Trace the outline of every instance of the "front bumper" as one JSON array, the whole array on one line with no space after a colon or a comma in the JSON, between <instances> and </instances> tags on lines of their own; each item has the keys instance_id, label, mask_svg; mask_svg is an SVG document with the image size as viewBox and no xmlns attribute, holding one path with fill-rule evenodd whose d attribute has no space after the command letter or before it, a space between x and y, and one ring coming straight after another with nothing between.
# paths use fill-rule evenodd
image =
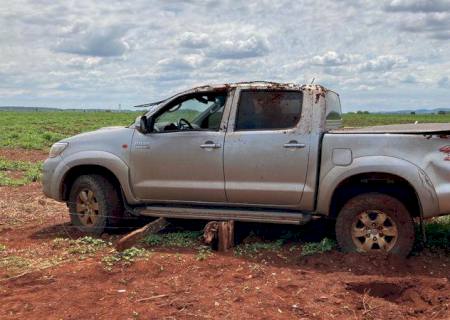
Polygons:
<instances>
[{"instance_id":1,"label":"front bumper","mask_svg":"<svg viewBox=\"0 0 450 320\"><path fill-rule=\"evenodd\" d=\"M43 167L42 183L43 187L43 193L48 197L54 199L58 201L62 201L61 186L61 182L62 178L60 173L62 172L61 167L66 167L62 163L62 158L59 156L53 158L49 158L44 162Z\"/></svg>"}]
</instances>

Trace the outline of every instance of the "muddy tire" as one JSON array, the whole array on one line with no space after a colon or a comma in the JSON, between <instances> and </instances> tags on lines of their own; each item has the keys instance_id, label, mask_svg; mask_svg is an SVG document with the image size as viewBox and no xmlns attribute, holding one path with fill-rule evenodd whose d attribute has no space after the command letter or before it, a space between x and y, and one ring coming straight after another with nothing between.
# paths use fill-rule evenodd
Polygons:
<instances>
[{"instance_id":1,"label":"muddy tire","mask_svg":"<svg viewBox=\"0 0 450 320\"><path fill-rule=\"evenodd\" d=\"M75 180L70 191L68 204L72 225L84 233L92 235L99 235L106 231L118 226L123 216L124 210L122 201L119 193L109 181L102 176L98 175L82 175Z\"/></svg>"},{"instance_id":2,"label":"muddy tire","mask_svg":"<svg viewBox=\"0 0 450 320\"><path fill-rule=\"evenodd\" d=\"M391 196L378 193L366 193L357 196L349 200L343 207L338 215L336 223L336 238L341 249L345 252L387 252L401 256L407 256L412 249L415 237L414 223L410 214L402 202Z\"/></svg>"}]
</instances>

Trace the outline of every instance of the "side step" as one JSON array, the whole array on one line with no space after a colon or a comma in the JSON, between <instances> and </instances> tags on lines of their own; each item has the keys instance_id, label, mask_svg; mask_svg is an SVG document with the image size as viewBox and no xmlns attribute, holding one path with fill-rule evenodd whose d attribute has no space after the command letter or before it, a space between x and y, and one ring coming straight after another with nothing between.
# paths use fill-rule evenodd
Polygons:
<instances>
[{"instance_id":1,"label":"side step","mask_svg":"<svg viewBox=\"0 0 450 320\"><path fill-rule=\"evenodd\" d=\"M230 220L252 222L257 222L281 224L293 224L300 225L305 224L310 221L312 217L310 214L292 211L287 211L261 210L263 209L252 210L243 208L235 209L223 207L219 208L191 207L150 206L142 208L136 208L133 213L144 216L186 219L217 220Z\"/></svg>"}]
</instances>

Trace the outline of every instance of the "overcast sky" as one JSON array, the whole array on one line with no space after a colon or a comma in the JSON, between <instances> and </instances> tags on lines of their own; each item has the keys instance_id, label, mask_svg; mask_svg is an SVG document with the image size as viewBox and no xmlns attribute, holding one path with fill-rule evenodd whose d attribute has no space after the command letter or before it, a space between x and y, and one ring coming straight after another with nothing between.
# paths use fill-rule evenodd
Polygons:
<instances>
[{"instance_id":1,"label":"overcast sky","mask_svg":"<svg viewBox=\"0 0 450 320\"><path fill-rule=\"evenodd\" d=\"M284 82L309 83L312 79L340 93L344 111L363 109L374 111L426 107L450 107L450 0L414 0L364 1L339 0L259 1L196 0L184 1L108 1L0 0L0 105L64 107L94 107L117 108L119 102L124 107L157 100L197 85L252 80L268 80Z\"/></svg>"}]
</instances>

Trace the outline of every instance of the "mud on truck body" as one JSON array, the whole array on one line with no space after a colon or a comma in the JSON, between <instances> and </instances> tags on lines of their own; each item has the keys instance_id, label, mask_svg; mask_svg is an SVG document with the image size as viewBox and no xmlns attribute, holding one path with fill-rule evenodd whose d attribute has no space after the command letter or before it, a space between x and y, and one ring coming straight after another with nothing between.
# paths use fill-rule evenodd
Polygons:
<instances>
[{"instance_id":1,"label":"mud on truck body","mask_svg":"<svg viewBox=\"0 0 450 320\"><path fill-rule=\"evenodd\" d=\"M96 234L120 225L126 215L193 219L246 221L288 224L305 224L316 216L324 216L336 220L336 235L340 248L345 251L383 251L406 256L411 251L415 237L413 220L429 218L450 213L450 154L450 124L419 124L382 126L353 129L342 129L340 100L338 94L319 85L302 85L261 82L231 84L197 87L156 103L145 105L149 110L131 126L104 128L65 139L54 144L44 165L43 188L48 197L68 203L72 223L83 231Z\"/></svg>"}]
</instances>

